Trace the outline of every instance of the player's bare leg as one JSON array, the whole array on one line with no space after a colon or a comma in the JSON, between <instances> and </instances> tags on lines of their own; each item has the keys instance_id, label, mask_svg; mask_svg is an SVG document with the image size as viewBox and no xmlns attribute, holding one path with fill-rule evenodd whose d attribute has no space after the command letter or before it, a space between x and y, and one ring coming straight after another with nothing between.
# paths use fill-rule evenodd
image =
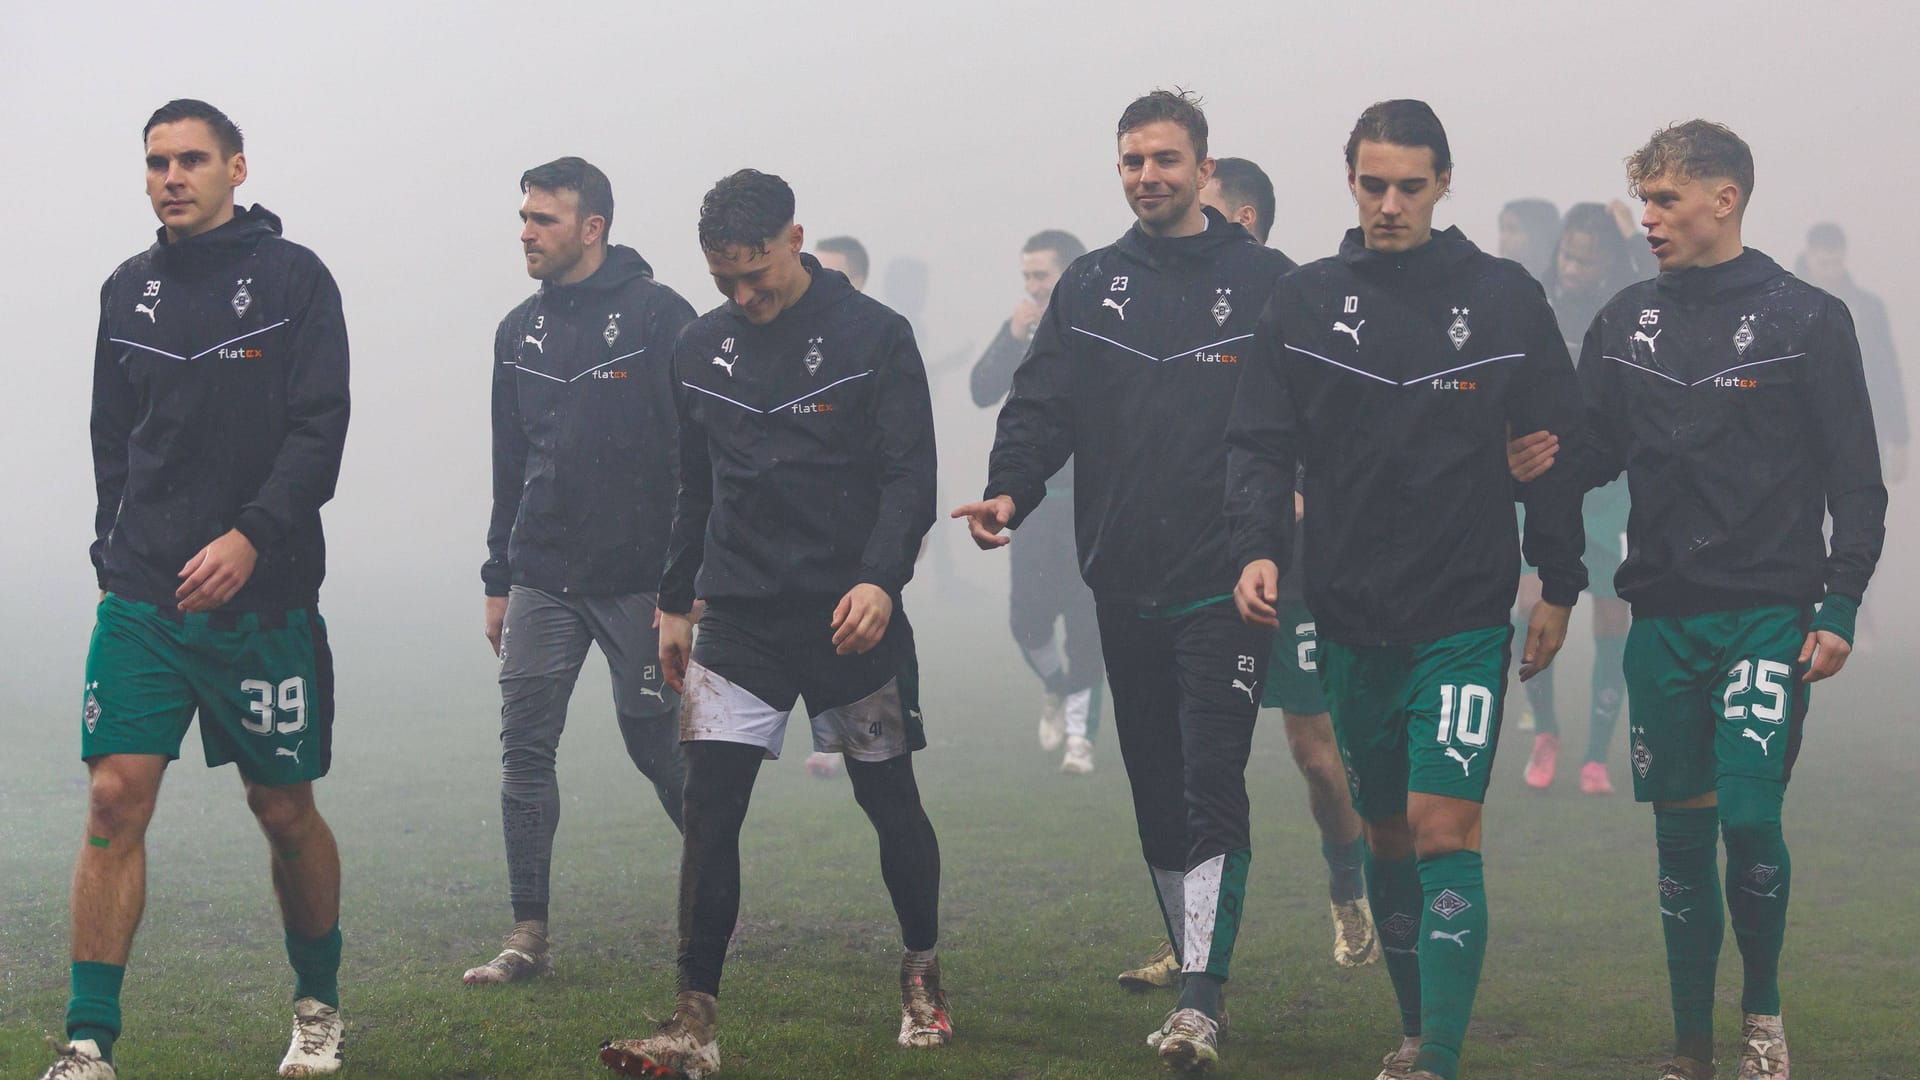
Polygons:
<instances>
[{"instance_id":1,"label":"player's bare leg","mask_svg":"<svg viewBox=\"0 0 1920 1080\"><path fill-rule=\"evenodd\" d=\"M247 802L269 843L272 879L286 931L287 949L296 973L295 1017L290 1047L278 1070L282 1077L305 1077L334 1073L340 1069L345 1027L340 1017L337 981L340 947L338 927L340 870L337 846L331 830L316 807L310 782L275 787L246 781Z\"/></svg>"},{"instance_id":2,"label":"player's bare leg","mask_svg":"<svg viewBox=\"0 0 1920 1080\"><path fill-rule=\"evenodd\" d=\"M1321 835L1323 851L1328 854L1331 871L1330 905L1335 934L1334 961L1341 967L1359 967L1379 959L1377 936L1363 880L1364 848L1360 846L1362 823L1352 804L1342 758L1329 714L1306 715L1282 712L1291 755L1307 785L1310 810Z\"/></svg>"}]
</instances>

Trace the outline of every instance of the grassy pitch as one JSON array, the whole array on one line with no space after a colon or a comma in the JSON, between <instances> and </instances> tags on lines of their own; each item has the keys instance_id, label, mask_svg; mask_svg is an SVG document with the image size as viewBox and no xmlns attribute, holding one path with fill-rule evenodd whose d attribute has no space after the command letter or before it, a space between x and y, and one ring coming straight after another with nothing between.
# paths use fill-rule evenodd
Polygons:
<instances>
[{"instance_id":1,"label":"grassy pitch","mask_svg":"<svg viewBox=\"0 0 1920 1080\"><path fill-rule=\"evenodd\" d=\"M1005 638L1002 612L983 602L917 610L932 747L917 763L945 860L942 955L958 1036L948 1050L908 1053L895 1047L897 938L869 830L844 781L807 778L798 724L782 759L763 770L744 840L744 924L722 996L723 1076L745 1078L881 1077L1074 1078L1152 1076L1158 1069L1144 1042L1172 998L1121 992L1112 977L1154 946L1159 929L1116 746L1107 732L1093 777L1063 777L1033 743L1038 692ZM643 1033L672 1006L677 838L620 749L598 660L583 674L561 760L564 809L552 883L557 975L525 987L466 989L459 973L491 957L509 922L498 827L496 695L484 657L442 647L419 679L392 675L402 649L349 618L334 621L341 671L335 772L318 790L346 857L344 1001L350 1078L600 1077L599 1041ZM1559 675L1568 746L1557 787L1540 796L1519 781L1529 736L1506 731L1488 811L1487 864L1493 937L1465 1061L1469 1077L1650 1078L1669 1036L1650 813L1623 795L1595 800L1576 791L1587 660L1578 631ZM1898 655L1881 651L1818 693L1786 816L1796 873L1783 995L1796 1066L1808 1078L1916 1077L1920 1066L1899 1033L1920 1009L1920 857L1910 839L1920 802L1911 767ZM129 1078L270 1077L288 1038L290 985L261 842L231 770L205 771L192 736L149 835L150 897L127 980L120 1069ZM1265 714L1250 770L1256 844L1220 1076L1255 1078L1370 1078L1399 1036L1385 969L1336 970L1317 838L1275 714ZM47 1064L66 996L67 877L80 834L85 785L72 730L78 650L7 682L8 747L0 771L0 1077L34 1076ZM1737 1036L1740 962L1730 933L1723 954L1718 1022L1724 1070ZM1624 791L1625 753L1616 738L1613 775Z\"/></svg>"}]
</instances>

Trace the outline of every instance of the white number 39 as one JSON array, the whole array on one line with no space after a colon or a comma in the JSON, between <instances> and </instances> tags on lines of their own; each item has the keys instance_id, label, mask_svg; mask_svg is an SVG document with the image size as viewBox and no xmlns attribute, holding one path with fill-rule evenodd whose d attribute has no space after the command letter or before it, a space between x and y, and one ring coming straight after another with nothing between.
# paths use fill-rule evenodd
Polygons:
<instances>
[{"instance_id":1,"label":"white number 39","mask_svg":"<svg viewBox=\"0 0 1920 1080\"><path fill-rule=\"evenodd\" d=\"M307 725L307 709L304 678L296 676L276 684L263 680L246 679L239 685L242 693L248 695L250 717L243 717L241 723L246 730L258 735L287 734L303 731ZM276 713L291 713L292 719L280 720Z\"/></svg>"}]
</instances>

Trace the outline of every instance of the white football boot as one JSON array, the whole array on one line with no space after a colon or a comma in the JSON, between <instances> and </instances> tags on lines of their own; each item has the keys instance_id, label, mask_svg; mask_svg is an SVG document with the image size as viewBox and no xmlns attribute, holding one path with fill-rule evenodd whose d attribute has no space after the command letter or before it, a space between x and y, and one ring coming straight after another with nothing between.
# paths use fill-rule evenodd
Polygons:
<instances>
[{"instance_id":1,"label":"white football boot","mask_svg":"<svg viewBox=\"0 0 1920 1080\"><path fill-rule=\"evenodd\" d=\"M82 1039L59 1045L59 1058L41 1076L41 1080L116 1080L117 1074L113 1065L102 1059L97 1042L89 1039Z\"/></svg>"},{"instance_id":2,"label":"white football boot","mask_svg":"<svg viewBox=\"0 0 1920 1080\"><path fill-rule=\"evenodd\" d=\"M294 1003L295 1020L289 1048L279 1067L278 1076L296 1078L333 1074L341 1069L344 1038L344 1024L337 1009L310 997L304 997Z\"/></svg>"}]
</instances>

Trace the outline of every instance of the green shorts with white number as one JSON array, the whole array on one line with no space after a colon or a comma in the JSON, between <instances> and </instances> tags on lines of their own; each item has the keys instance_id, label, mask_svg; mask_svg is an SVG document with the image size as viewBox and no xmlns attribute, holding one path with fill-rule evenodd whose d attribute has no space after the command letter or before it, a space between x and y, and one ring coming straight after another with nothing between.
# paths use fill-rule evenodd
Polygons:
<instances>
[{"instance_id":1,"label":"green shorts with white number","mask_svg":"<svg viewBox=\"0 0 1920 1080\"><path fill-rule=\"evenodd\" d=\"M1504 625L1459 633L1428 643L1387 646L1350 646L1324 640L1319 643L1320 671L1356 811L1367 821L1404 815L1409 791L1483 802L1498 740L1511 645L1512 627Z\"/></svg>"},{"instance_id":2,"label":"green shorts with white number","mask_svg":"<svg viewBox=\"0 0 1920 1080\"><path fill-rule=\"evenodd\" d=\"M1812 619L1812 608L1784 605L1684 616L1635 617L1627 639L1624 660L1630 719L1629 747L1636 799L1643 802L1683 801L1714 791L1719 777L1736 776L1786 782L1797 754L1811 694L1798 658Z\"/></svg>"},{"instance_id":3,"label":"green shorts with white number","mask_svg":"<svg viewBox=\"0 0 1920 1080\"><path fill-rule=\"evenodd\" d=\"M333 712L333 674L324 621L313 611L180 614L110 594L100 604L87 659L81 714L82 759L118 753L163 755L175 760L196 712L201 720L201 738L208 766L236 763L247 780L274 787L318 779L329 771Z\"/></svg>"},{"instance_id":4,"label":"green shorts with white number","mask_svg":"<svg viewBox=\"0 0 1920 1080\"><path fill-rule=\"evenodd\" d=\"M1279 609L1279 629L1275 636L1266 682L1262 692L1261 703L1262 708L1278 708L1292 714L1310 716L1327 712L1327 704L1318 673L1317 650L1318 643L1313 618L1302 599Z\"/></svg>"}]
</instances>

